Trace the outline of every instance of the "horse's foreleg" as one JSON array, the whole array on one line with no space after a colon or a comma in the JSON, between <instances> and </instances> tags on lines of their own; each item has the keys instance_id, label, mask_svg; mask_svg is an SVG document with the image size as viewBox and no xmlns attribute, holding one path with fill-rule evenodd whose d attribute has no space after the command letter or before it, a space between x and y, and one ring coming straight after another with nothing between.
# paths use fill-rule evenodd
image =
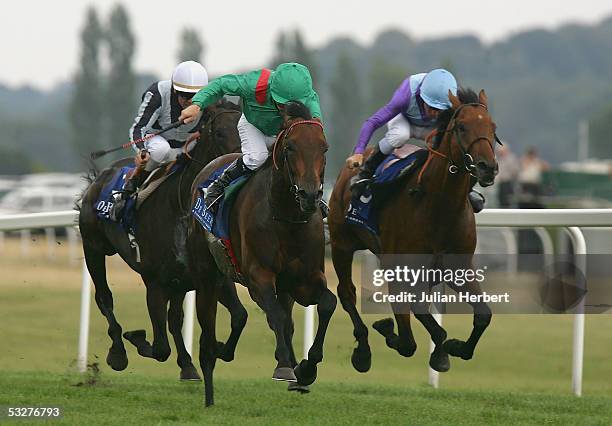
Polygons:
<instances>
[{"instance_id":1,"label":"horse's foreleg","mask_svg":"<svg viewBox=\"0 0 612 426\"><path fill-rule=\"evenodd\" d=\"M210 406L214 404L213 374L216 361L216 337L215 333L216 321L217 299L217 285L213 280L210 285L203 284L196 292L196 307L197 315L202 331L200 342L199 358L204 377L205 391L205 406Z\"/></svg>"},{"instance_id":2,"label":"horse's foreleg","mask_svg":"<svg viewBox=\"0 0 612 426\"><path fill-rule=\"evenodd\" d=\"M471 334L466 342L456 339L450 339L444 342L444 350L453 356L460 357L465 360L471 359L473 355L476 346L483 333L490 323L492 318L492 314L491 310L487 304L483 302L470 303L474 311L473 322L473 328ZM483 293L478 282L474 281L460 287L454 284L448 284L457 292L466 291L472 295L479 295Z\"/></svg>"},{"instance_id":3,"label":"horse's foreleg","mask_svg":"<svg viewBox=\"0 0 612 426\"><path fill-rule=\"evenodd\" d=\"M231 319L231 332L226 343L217 342L217 357L227 362L234 360L235 351L238 341L247 321L248 315L237 294L235 283L230 280L225 279L219 290L219 300L223 306L225 306L230 313Z\"/></svg>"},{"instance_id":4,"label":"horse's foreleg","mask_svg":"<svg viewBox=\"0 0 612 426\"><path fill-rule=\"evenodd\" d=\"M353 324L354 329L353 334L357 342L357 346L354 350L351 359L353 367L359 372L368 372L371 366L371 352L368 340L368 330L361 318L356 307L356 288L352 280L352 266L354 251L342 249L332 241L332 259L339 281L337 289L338 296L343 308L349 315Z\"/></svg>"},{"instance_id":5,"label":"horse's foreleg","mask_svg":"<svg viewBox=\"0 0 612 426\"><path fill-rule=\"evenodd\" d=\"M295 351L293 345L293 338L295 329L292 314L294 303L293 297L286 293L282 293L277 296L286 316L285 321L285 338L289 353L289 357L291 365L294 370L298 363L295 355ZM288 386L288 391L296 391L302 393L307 393L310 391L307 385L301 385L296 382L290 382Z\"/></svg>"},{"instance_id":6,"label":"horse's foreleg","mask_svg":"<svg viewBox=\"0 0 612 426\"><path fill-rule=\"evenodd\" d=\"M108 334L112 341L106 360L107 364L115 370L120 371L125 369L128 364L128 360L122 337L122 329L115 317L113 310L114 307L112 293L107 283L105 261L105 255L84 244L84 253L87 267L95 287L95 300L98 307L102 314L106 317L108 324Z\"/></svg>"},{"instance_id":7,"label":"horse's foreleg","mask_svg":"<svg viewBox=\"0 0 612 426\"><path fill-rule=\"evenodd\" d=\"M275 334L276 342L275 356L277 363L272 379L279 380L293 382L297 381L290 362L289 353L285 338L285 314L275 295L275 275L271 272L262 268L255 268L254 272L250 274L250 285L249 290L254 300L266 314L268 324Z\"/></svg>"},{"instance_id":8,"label":"horse's foreleg","mask_svg":"<svg viewBox=\"0 0 612 426\"><path fill-rule=\"evenodd\" d=\"M167 360L171 353L171 349L168 341L167 328L167 315L168 297L163 289L160 288L155 282L149 281L147 284L147 305L153 329L153 343L151 346L152 351L151 356L158 361L163 362Z\"/></svg>"},{"instance_id":9,"label":"horse's foreleg","mask_svg":"<svg viewBox=\"0 0 612 426\"><path fill-rule=\"evenodd\" d=\"M173 337L177 351L177 363L181 369L180 376L180 380L192 380L199 381L201 379L197 371L192 362L192 359L185 346L182 333L182 328L184 316L183 313L183 302L185 297L185 293L181 292L171 296L169 304L168 315L168 324L170 332Z\"/></svg>"},{"instance_id":10,"label":"horse's foreleg","mask_svg":"<svg viewBox=\"0 0 612 426\"><path fill-rule=\"evenodd\" d=\"M320 279L323 283L324 287L317 304L317 311L319 319L318 326L314 341L308 353L308 359L301 361L295 371L299 385L310 385L316 380L317 374L317 364L321 362L323 358L323 349L326 332L332 315L336 308L337 300L335 296L325 285L325 278L322 272Z\"/></svg>"}]
</instances>

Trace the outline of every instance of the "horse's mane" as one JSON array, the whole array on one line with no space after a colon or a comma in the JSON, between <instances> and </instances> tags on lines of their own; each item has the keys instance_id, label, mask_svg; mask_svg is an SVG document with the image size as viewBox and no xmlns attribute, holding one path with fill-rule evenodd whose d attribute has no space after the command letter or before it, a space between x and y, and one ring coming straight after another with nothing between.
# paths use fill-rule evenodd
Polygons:
<instances>
[{"instance_id":1,"label":"horse's mane","mask_svg":"<svg viewBox=\"0 0 612 426\"><path fill-rule=\"evenodd\" d=\"M241 107L237 104L230 101L225 98L221 98L217 103L216 106L225 109L240 111L241 111Z\"/></svg>"},{"instance_id":2,"label":"horse's mane","mask_svg":"<svg viewBox=\"0 0 612 426\"><path fill-rule=\"evenodd\" d=\"M285 114L292 118L301 118L305 120L311 120L312 116L311 112L306 105L298 101L290 101L285 106Z\"/></svg>"},{"instance_id":3,"label":"horse's mane","mask_svg":"<svg viewBox=\"0 0 612 426\"><path fill-rule=\"evenodd\" d=\"M441 112L438 117L437 132L434 139L433 148L437 150L445 134L444 133L447 128L452 117L455 112L454 107ZM457 92L457 96L461 104L472 103L479 103L479 98L477 93L473 89L460 87Z\"/></svg>"}]
</instances>

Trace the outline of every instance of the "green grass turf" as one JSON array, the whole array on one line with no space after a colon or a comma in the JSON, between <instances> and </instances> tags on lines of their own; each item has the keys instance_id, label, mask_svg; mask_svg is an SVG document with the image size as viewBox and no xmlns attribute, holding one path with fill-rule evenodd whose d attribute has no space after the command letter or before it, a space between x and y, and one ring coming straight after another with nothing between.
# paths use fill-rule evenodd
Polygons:
<instances>
[{"instance_id":1,"label":"green grass turf","mask_svg":"<svg viewBox=\"0 0 612 426\"><path fill-rule=\"evenodd\" d=\"M427 388L428 339L421 324L413 320L413 328L419 348L414 358L406 359L385 347L383 338L371 329L373 364L370 373L358 374L351 366L350 357L354 343L350 321L340 305L332 319L325 346L325 358L319 369L319 377L310 395L300 396L285 392L285 386L270 379L274 366L274 338L266 323L264 314L253 305L245 291L239 294L249 310L249 321L238 347L235 361L229 364L219 362L215 371L217 381L216 408L201 413L202 388L198 385L178 383L175 352L165 364L143 358L126 342L130 364L124 372L113 372L104 362L110 341L106 333L106 322L92 301L89 360L100 364L101 380L97 386L75 387L75 362L78 337L80 270L78 265L70 267L64 258L44 259L44 247L34 247L31 258L21 259L10 240L0 262L0 404L56 402L72 412L66 418L77 423L123 423L211 421L237 422L258 420L262 423L287 420L339 423L352 421L379 422L481 421L566 423L571 421L612 423L612 364L609 359L612 348L612 315L587 316L586 327L583 399L570 395L572 316L533 316L497 315L483 337L471 362L452 358L452 369L440 377L441 390ZM143 284L116 259L111 259L110 284L115 295L116 315L125 330L145 328L151 337L151 329L146 310ZM465 338L471 329L471 316L447 315L443 320L449 336ZM219 308L218 338L223 340L229 331L228 314ZM296 352L301 354L302 309L296 310ZM335 291L336 279L333 269L328 269L329 286ZM368 315L363 317L368 325L381 316ZM102 416L110 407L118 407L109 418Z\"/></svg>"},{"instance_id":2,"label":"green grass turf","mask_svg":"<svg viewBox=\"0 0 612 426\"><path fill-rule=\"evenodd\" d=\"M72 374L54 374L46 372L3 373L0 380L0 401L9 401L12 406L60 406L63 412L62 424L119 424L123 425L186 424L377 424L476 424L608 424L612 418L612 406L608 398L591 396L578 399L568 395L552 395L536 393L483 390L435 390L419 386L407 386L367 383L327 382L313 386L313 393L302 395L287 392L284 385L264 378L243 380L231 379L218 379L216 388L217 404L210 408L203 408L200 385L138 375L101 376L95 385L75 386L82 379Z\"/></svg>"}]
</instances>

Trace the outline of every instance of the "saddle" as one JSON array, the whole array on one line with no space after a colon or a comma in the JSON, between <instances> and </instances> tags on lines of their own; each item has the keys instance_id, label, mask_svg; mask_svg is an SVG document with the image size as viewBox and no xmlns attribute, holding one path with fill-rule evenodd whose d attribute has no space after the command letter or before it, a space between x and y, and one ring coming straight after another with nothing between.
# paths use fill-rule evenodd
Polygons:
<instances>
[{"instance_id":1,"label":"saddle","mask_svg":"<svg viewBox=\"0 0 612 426\"><path fill-rule=\"evenodd\" d=\"M233 181L226 187L223 198L219 201L219 206L215 215L211 214L204 202L206 190L214 181L229 166L229 162L215 171L203 182L198 187L198 196L192 209L192 215L206 231L207 242L210 251L220 271L226 276L231 278L236 282L244 283L244 278L240 270L237 259L234 253L229 235L229 224L230 212L239 192L248 180L249 174L241 176Z\"/></svg>"},{"instance_id":2,"label":"saddle","mask_svg":"<svg viewBox=\"0 0 612 426\"><path fill-rule=\"evenodd\" d=\"M388 200L398 193L398 190L405 185L406 180L421 168L427 159L428 153L427 149L420 149L404 157L400 157L401 153L396 152L388 156L377 169L372 182L359 196L352 198L345 218L346 222L360 226L377 235L378 235L378 213Z\"/></svg>"}]
</instances>

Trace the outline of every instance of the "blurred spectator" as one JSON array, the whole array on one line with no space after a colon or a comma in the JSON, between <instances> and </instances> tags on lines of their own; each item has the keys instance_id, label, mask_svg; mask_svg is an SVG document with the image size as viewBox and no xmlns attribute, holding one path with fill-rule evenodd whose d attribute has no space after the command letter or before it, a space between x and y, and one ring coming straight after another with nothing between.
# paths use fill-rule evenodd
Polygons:
<instances>
[{"instance_id":1,"label":"blurred spectator","mask_svg":"<svg viewBox=\"0 0 612 426\"><path fill-rule=\"evenodd\" d=\"M514 197L517 178L519 174L520 168L518 159L510 149L507 143L505 143L497 150L497 159L499 168L499 172L497 176L498 188L498 200L500 208L510 208L514 203Z\"/></svg>"},{"instance_id":2,"label":"blurred spectator","mask_svg":"<svg viewBox=\"0 0 612 426\"><path fill-rule=\"evenodd\" d=\"M528 148L521 160L521 168L518 177L520 188L520 195L519 208L543 208L540 198L542 193L542 172L551 168L547 162L539 158L537 151L534 147Z\"/></svg>"}]
</instances>

